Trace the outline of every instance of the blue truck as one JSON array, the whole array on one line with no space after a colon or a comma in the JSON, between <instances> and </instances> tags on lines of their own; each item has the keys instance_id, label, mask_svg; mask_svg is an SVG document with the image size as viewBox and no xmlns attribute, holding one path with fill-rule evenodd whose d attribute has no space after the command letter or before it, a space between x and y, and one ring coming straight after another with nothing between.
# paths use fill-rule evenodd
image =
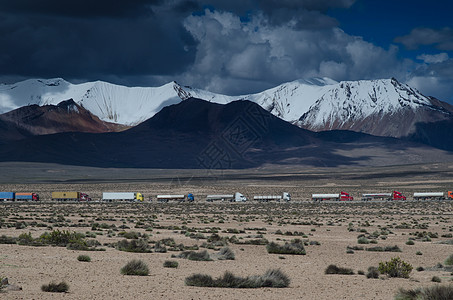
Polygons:
<instances>
[{"instance_id":1,"label":"blue truck","mask_svg":"<svg viewBox=\"0 0 453 300\"><path fill-rule=\"evenodd\" d=\"M0 192L0 201L38 201L39 199L39 195L36 193L26 193L22 192L18 193L12 192Z\"/></svg>"}]
</instances>

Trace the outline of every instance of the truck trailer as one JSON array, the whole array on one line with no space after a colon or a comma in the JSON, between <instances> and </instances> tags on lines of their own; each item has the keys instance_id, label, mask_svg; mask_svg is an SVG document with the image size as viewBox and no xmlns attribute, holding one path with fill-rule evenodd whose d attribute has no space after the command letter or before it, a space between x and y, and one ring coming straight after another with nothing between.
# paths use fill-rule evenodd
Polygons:
<instances>
[{"instance_id":1,"label":"truck trailer","mask_svg":"<svg viewBox=\"0 0 453 300\"><path fill-rule=\"evenodd\" d=\"M52 192L51 197L52 195L52 200L61 201L91 201L91 199L88 194L81 192Z\"/></svg>"},{"instance_id":2,"label":"truck trailer","mask_svg":"<svg viewBox=\"0 0 453 300\"><path fill-rule=\"evenodd\" d=\"M314 202L319 201L353 201L353 197L348 193L344 192L341 192L337 194L312 194L312 199Z\"/></svg>"},{"instance_id":3,"label":"truck trailer","mask_svg":"<svg viewBox=\"0 0 453 300\"><path fill-rule=\"evenodd\" d=\"M144 198L142 194L138 192L103 192L103 196L101 200L109 202L116 201L138 201L143 202Z\"/></svg>"},{"instance_id":4,"label":"truck trailer","mask_svg":"<svg viewBox=\"0 0 453 300\"><path fill-rule=\"evenodd\" d=\"M447 192L415 192L413 195L413 199L416 200L449 200L453 199L453 194L452 190Z\"/></svg>"},{"instance_id":5,"label":"truck trailer","mask_svg":"<svg viewBox=\"0 0 453 300\"><path fill-rule=\"evenodd\" d=\"M374 201L378 200L382 201L387 200L385 201L400 200L406 200L406 198L402 193L397 191L393 191L392 193L374 193L362 194L362 201Z\"/></svg>"},{"instance_id":6,"label":"truck trailer","mask_svg":"<svg viewBox=\"0 0 453 300\"><path fill-rule=\"evenodd\" d=\"M290 193L284 191L282 195L262 195L254 196L253 200L254 199L256 201L263 202L267 202L275 200L275 201L279 202L282 200L287 202L291 201L291 197Z\"/></svg>"},{"instance_id":7,"label":"truck trailer","mask_svg":"<svg viewBox=\"0 0 453 300\"><path fill-rule=\"evenodd\" d=\"M185 202L186 200L190 202L194 202L194 198L193 194L189 193L187 196L183 194L178 195L174 194L161 195L157 195L156 198L158 202L168 202L173 200L181 202Z\"/></svg>"},{"instance_id":8,"label":"truck trailer","mask_svg":"<svg viewBox=\"0 0 453 300\"><path fill-rule=\"evenodd\" d=\"M206 201L210 202L217 201L222 201L239 202L243 202L247 201L247 198L242 194L238 192L234 193L236 194L225 194L211 195L207 195Z\"/></svg>"},{"instance_id":9,"label":"truck trailer","mask_svg":"<svg viewBox=\"0 0 453 300\"><path fill-rule=\"evenodd\" d=\"M15 193L13 192L0 192L0 200L5 201L14 201L15 199Z\"/></svg>"},{"instance_id":10,"label":"truck trailer","mask_svg":"<svg viewBox=\"0 0 453 300\"><path fill-rule=\"evenodd\" d=\"M0 201L38 201L40 196L36 193L29 193L17 192L19 193L11 192L0 192Z\"/></svg>"}]
</instances>

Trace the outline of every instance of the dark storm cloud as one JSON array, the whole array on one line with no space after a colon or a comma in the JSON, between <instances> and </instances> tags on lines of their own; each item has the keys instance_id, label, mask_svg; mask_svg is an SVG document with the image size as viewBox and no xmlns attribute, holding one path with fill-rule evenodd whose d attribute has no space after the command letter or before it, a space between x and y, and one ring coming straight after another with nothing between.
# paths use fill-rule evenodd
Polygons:
<instances>
[{"instance_id":1,"label":"dark storm cloud","mask_svg":"<svg viewBox=\"0 0 453 300\"><path fill-rule=\"evenodd\" d=\"M73 79L137 78L141 76L160 78L170 78L195 69L196 57L199 53L201 40L194 37L194 32L189 32L184 24L185 20L193 14L204 15L204 9L208 8L222 12L231 12L246 19L259 15L263 26L269 28L279 26L289 26L294 30L331 28L336 26L336 21L322 13L330 7L349 7L355 0L336 1L332 0L262 0L227 1L219 0L206 1L192 0L134 0L128 1L86 0L70 1L52 0L0 0L0 68L2 77L62 77ZM268 54L264 48L258 51L259 46L254 46L260 57ZM258 66L264 62L255 60L248 63ZM234 49L228 48L228 55L234 55ZM250 43L244 39L243 44ZM212 76L222 76L219 73ZM120 83L127 83L127 79Z\"/></svg>"},{"instance_id":2,"label":"dark storm cloud","mask_svg":"<svg viewBox=\"0 0 453 300\"><path fill-rule=\"evenodd\" d=\"M153 4L157 4L161 1L143 0L117 1L95 0L81 0L77 1L71 0L67 1L55 0L43 0L39 1L27 0L0 0L0 10L3 12L8 12L16 14L45 15L63 16L80 18L99 17L113 17L136 16L144 14L150 9L149 6Z\"/></svg>"},{"instance_id":3,"label":"dark storm cloud","mask_svg":"<svg viewBox=\"0 0 453 300\"><path fill-rule=\"evenodd\" d=\"M100 78L112 74L119 76L131 76L143 74L171 74L184 71L186 67L192 63L195 54L194 49L195 41L183 27L180 20L187 15L187 9L191 8L190 1L178 1L171 5L164 1L146 1L142 0L128 1L8 1L1 0L0 5L0 67L4 75L12 75L50 77L60 76L68 78L84 78L89 79Z\"/></svg>"},{"instance_id":4,"label":"dark storm cloud","mask_svg":"<svg viewBox=\"0 0 453 300\"><path fill-rule=\"evenodd\" d=\"M440 50L449 51L453 50L453 29L446 27L441 29L421 28L416 28L411 31L409 35L402 36L395 38L395 42L403 44L407 48L413 50L425 45L432 45Z\"/></svg>"}]
</instances>

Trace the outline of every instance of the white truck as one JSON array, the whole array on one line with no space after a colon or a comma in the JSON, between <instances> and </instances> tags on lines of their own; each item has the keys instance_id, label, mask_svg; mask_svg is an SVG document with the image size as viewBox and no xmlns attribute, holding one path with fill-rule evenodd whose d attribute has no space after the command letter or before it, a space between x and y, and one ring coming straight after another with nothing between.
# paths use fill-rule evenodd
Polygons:
<instances>
[{"instance_id":1,"label":"white truck","mask_svg":"<svg viewBox=\"0 0 453 300\"><path fill-rule=\"evenodd\" d=\"M312 194L312 199L314 202L327 201L353 201L353 198L349 193L345 192L339 192L341 193L331 194Z\"/></svg>"},{"instance_id":2,"label":"white truck","mask_svg":"<svg viewBox=\"0 0 453 300\"><path fill-rule=\"evenodd\" d=\"M158 202L168 202L172 200L176 200L177 201L182 202L186 201L186 198L189 202L193 202L194 201L194 197L193 194L189 193L187 196L183 194L173 194L161 195L157 195L156 198Z\"/></svg>"},{"instance_id":3,"label":"white truck","mask_svg":"<svg viewBox=\"0 0 453 300\"><path fill-rule=\"evenodd\" d=\"M453 197L453 192L451 191L449 191L445 193L443 192L415 192L413 195L413 199L416 200L445 200L452 199Z\"/></svg>"},{"instance_id":4,"label":"white truck","mask_svg":"<svg viewBox=\"0 0 453 300\"><path fill-rule=\"evenodd\" d=\"M103 192L103 196L102 200L105 201L109 202L118 201L138 201L143 202L144 198L142 194L137 192Z\"/></svg>"},{"instance_id":5,"label":"white truck","mask_svg":"<svg viewBox=\"0 0 453 300\"><path fill-rule=\"evenodd\" d=\"M290 193L284 191L282 195L262 195L254 196L253 200L254 199L256 201L263 202L267 202L275 200L275 201L279 202L282 200L287 202L291 201L291 197Z\"/></svg>"},{"instance_id":6,"label":"white truck","mask_svg":"<svg viewBox=\"0 0 453 300\"><path fill-rule=\"evenodd\" d=\"M210 202L217 201L222 201L239 202L243 202L247 201L247 198L242 194L238 192L234 193L236 194L223 194L211 195L207 195L206 201Z\"/></svg>"}]
</instances>

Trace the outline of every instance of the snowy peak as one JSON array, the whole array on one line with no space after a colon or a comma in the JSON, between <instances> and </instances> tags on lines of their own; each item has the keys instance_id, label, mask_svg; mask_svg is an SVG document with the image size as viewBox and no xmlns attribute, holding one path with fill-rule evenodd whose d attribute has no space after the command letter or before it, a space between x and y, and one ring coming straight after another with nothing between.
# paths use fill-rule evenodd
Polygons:
<instances>
[{"instance_id":1,"label":"snowy peak","mask_svg":"<svg viewBox=\"0 0 453 300\"><path fill-rule=\"evenodd\" d=\"M0 113L4 113L26 105L36 104L41 106L46 105L56 105L65 100L70 99L74 99L75 103L83 107L104 121L117 123L127 125L136 125L151 117L163 107L180 102L184 92L177 83L172 82L160 87L153 88L131 87L127 87L108 83L100 81L77 84L72 84L59 78L46 80L37 79L27 80L11 85L0 85Z\"/></svg>"},{"instance_id":2,"label":"snowy peak","mask_svg":"<svg viewBox=\"0 0 453 300\"><path fill-rule=\"evenodd\" d=\"M301 125L308 126L313 129L325 127L326 124L352 122L360 120L373 115L378 115L393 114L402 109L410 109L414 110L422 106L431 106L430 100L418 92L392 78L392 79L375 80L367 81L343 81L329 88L329 90L318 99L299 120Z\"/></svg>"},{"instance_id":3,"label":"snowy peak","mask_svg":"<svg viewBox=\"0 0 453 300\"><path fill-rule=\"evenodd\" d=\"M406 85L399 83L395 78L390 79L363 81L343 81L333 86L324 94L302 115L297 123L301 127L317 131L339 129L358 131L378 135L398 137L405 136L413 130L416 122L430 120L422 113L437 113L436 118L444 119L451 116L450 112L437 105L429 98Z\"/></svg>"},{"instance_id":4,"label":"snowy peak","mask_svg":"<svg viewBox=\"0 0 453 300\"><path fill-rule=\"evenodd\" d=\"M220 104L226 104L236 100L249 100L256 103L274 115L301 127L316 131L339 129L351 130L378 135L398 137L411 132L416 122L443 120L450 118L453 112L451 106L436 99L424 96L416 90L393 79L347 81L337 82L328 78L313 78L289 82L256 94L229 96L181 85L174 81L159 87L127 87L100 81L77 84L72 84L60 78L46 80L38 79L24 81L10 85L0 85L0 114L29 104L48 105L56 105L64 100L70 99L103 121L130 126L136 125L152 117L164 107L181 102L192 97Z\"/></svg>"}]
</instances>

